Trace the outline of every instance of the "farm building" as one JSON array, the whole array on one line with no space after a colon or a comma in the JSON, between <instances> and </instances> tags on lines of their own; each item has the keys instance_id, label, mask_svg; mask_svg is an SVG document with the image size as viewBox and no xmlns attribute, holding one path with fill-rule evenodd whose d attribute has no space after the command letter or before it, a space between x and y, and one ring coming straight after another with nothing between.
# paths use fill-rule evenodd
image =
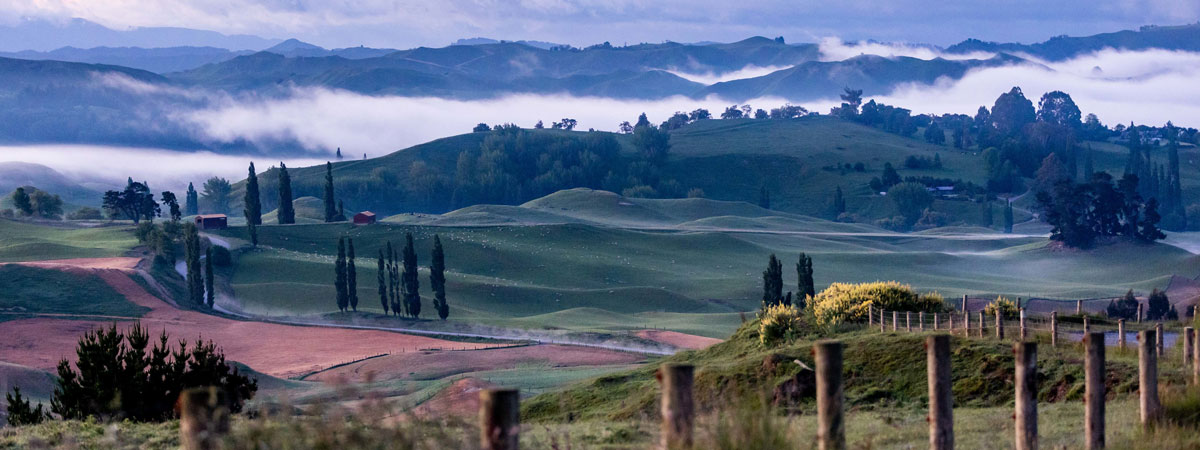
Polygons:
<instances>
[{"instance_id":1,"label":"farm building","mask_svg":"<svg viewBox=\"0 0 1200 450\"><path fill-rule=\"evenodd\" d=\"M353 216L353 223L356 225L367 225L376 223L376 216L373 212L367 211L362 212L358 213Z\"/></svg>"},{"instance_id":2,"label":"farm building","mask_svg":"<svg viewBox=\"0 0 1200 450\"><path fill-rule=\"evenodd\" d=\"M227 216L223 214L210 214L208 215L199 215L195 216L195 223L199 229L207 230L216 229L223 229L227 228Z\"/></svg>"}]
</instances>

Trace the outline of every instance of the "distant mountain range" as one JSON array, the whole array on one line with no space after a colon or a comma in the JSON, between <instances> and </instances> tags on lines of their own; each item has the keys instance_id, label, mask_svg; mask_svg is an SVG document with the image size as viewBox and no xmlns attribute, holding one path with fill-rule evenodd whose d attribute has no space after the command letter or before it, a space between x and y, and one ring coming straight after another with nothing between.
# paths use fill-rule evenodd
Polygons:
<instances>
[{"instance_id":1,"label":"distant mountain range","mask_svg":"<svg viewBox=\"0 0 1200 450\"><path fill-rule=\"evenodd\" d=\"M473 37L442 48L393 49L358 47L327 49L293 39L282 41L179 29L138 29L117 32L83 20L64 25L30 22L0 30L0 43L18 42L33 49L0 54L0 142L74 142L147 145L171 148L243 148L244 142L211 142L164 118L183 110L206 107L211 98L245 97L264 98L289 95L295 87L324 87L371 95L428 96L457 99L491 98L513 93L562 94L627 99L659 99L675 96L698 98L717 96L735 103L755 98L776 97L797 103L833 97L844 87L861 88L866 96L886 94L900 84L930 84L940 79L959 79L972 69L1031 63L1030 58L1059 60L1105 48L1200 50L1200 25L1153 27L1082 37L1056 37L1038 44L998 43L968 40L945 49L925 48L964 58L920 58L864 55L830 62L817 43L786 44L781 40L755 37L732 43L681 44L672 42L614 47L606 43L581 49L540 42L512 42ZM771 73L707 85L688 74L715 75L734 73L749 67L783 67ZM93 37L101 47L37 50L56 43ZM157 42L156 48L136 47ZM970 59L964 55L993 55ZM26 32L16 40L15 30Z\"/></svg>"},{"instance_id":2,"label":"distant mountain range","mask_svg":"<svg viewBox=\"0 0 1200 450\"><path fill-rule=\"evenodd\" d=\"M114 30L83 19L72 19L61 23L47 20L24 20L13 26L0 26L0 51L15 52L26 50L39 51L48 51L64 47L129 47L160 48L184 46L197 47L214 47L232 50L262 50L282 41L278 39L271 39L250 35L227 35L211 31L169 27L142 27L125 30Z\"/></svg>"}]
</instances>

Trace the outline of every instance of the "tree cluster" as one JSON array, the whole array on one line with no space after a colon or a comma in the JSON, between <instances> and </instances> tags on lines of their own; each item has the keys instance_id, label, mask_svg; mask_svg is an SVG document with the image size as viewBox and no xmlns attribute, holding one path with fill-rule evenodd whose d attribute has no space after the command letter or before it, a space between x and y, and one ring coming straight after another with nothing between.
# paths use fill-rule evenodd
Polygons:
<instances>
[{"instance_id":1,"label":"tree cluster","mask_svg":"<svg viewBox=\"0 0 1200 450\"><path fill-rule=\"evenodd\" d=\"M339 238L337 257L335 261L335 285L337 306L340 311L344 312L348 310L357 311L358 298L357 293L357 272L355 262L355 253L353 239Z\"/></svg>"},{"instance_id":2,"label":"tree cluster","mask_svg":"<svg viewBox=\"0 0 1200 450\"><path fill-rule=\"evenodd\" d=\"M1160 219L1157 200L1153 198L1144 202L1137 190L1139 184L1137 175L1127 174L1114 184L1111 176L1105 172L1096 172L1088 183L1075 183L1069 180L1059 181L1051 192L1041 191L1036 194L1040 208L1045 212L1045 220L1052 226L1051 239L1073 248L1090 248L1099 237L1122 236L1149 242L1166 238L1157 226Z\"/></svg>"},{"instance_id":3,"label":"tree cluster","mask_svg":"<svg viewBox=\"0 0 1200 450\"><path fill-rule=\"evenodd\" d=\"M380 300L386 314L389 310L397 316L403 315L414 318L419 318L422 308L419 290L419 276L417 256L415 251L412 233L406 233L405 246L398 254L389 240L379 254L378 265L383 269L378 277ZM441 310L435 300L435 306L441 315ZM444 303L444 290L441 299ZM444 277L441 287L444 289Z\"/></svg>"},{"instance_id":4,"label":"tree cluster","mask_svg":"<svg viewBox=\"0 0 1200 450\"><path fill-rule=\"evenodd\" d=\"M135 182L129 179L124 190L120 191L110 190L105 193L103 199L103 207L110 212L110 216L119 216L133 221L136 225L142 220L154 221L152 219L160 214L160 208L147 184L143 182Z\"/></svg>"},{"instance_id":5,"label":"tree cluster","mask_svg":"<svg viewBox=\"0 0 1200 450\"><path fill-rule=\"evenodd\" d=\"M43 191L31 186L27 187L17 187L10 197L16 211L21 216L56 220L61 218L63 214L63 202L60 196Z\"/></svg>"},{"instance_id":6,"label":"tree cluster","mask_svg":"<svg viewBox=\"0 0 1200 450\"><path fill-rule=\"evenodd\" d=\"M239 412L245 402L257 392L257 381L239 373L238 369L226 363L223 352L212 343L198 340L191 345L182 340L172 345L165 330L151 346L151 335L139 324L122 333L115 324L107 328L91 331L79 339L76 351L78 358L74 365L64 358L57 365L58 380L50 409L64 419L83 419L94 417L105 420L162 421L175 417L175 403L181 392L190 387L216 386L226 392L232 411Z\"/></svg>"}]
</instances>

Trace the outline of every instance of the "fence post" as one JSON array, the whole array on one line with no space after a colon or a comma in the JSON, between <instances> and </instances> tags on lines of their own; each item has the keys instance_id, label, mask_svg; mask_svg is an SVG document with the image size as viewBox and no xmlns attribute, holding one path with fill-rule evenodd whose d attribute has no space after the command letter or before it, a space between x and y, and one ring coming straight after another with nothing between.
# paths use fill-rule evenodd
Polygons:
<instances>
[{"instance_id":1,"label":"fence post","mask_svg":"<svg viewBox=\"0 0 1200 450\"><path fill-rule=\"evenodd\" d=\"M1050 315L1050 326L1051 342L1052 346L1057 347L1057 311L1052 311Z\"/></svg>"},{"instance_id":2,"label":"fence post","mask_svg":"<svg viewBox=\"0 0 1200 450\"><path fill-rule=\"evenodd\" d=\"M924 331L925 327L924 326L924 313L925 312L921 311L918 314L918 325L919 331Z\"/></svg>"},{"instance_id":3,"label":"fence post","mask_svg":"<svg viewBox=\"0 0 1200 450\"><path fill-rule=\"evenodd\" d=\"M995 334L997 339L1002 340L1004 339L1003 316L1001 309L997 306L995 314Z\"/></svg>"},{"instance_id":4,"label":"fence post","mask_svg":"<svg viewBox=\"0 0 1200 450\"><path fill-rule=\"evenodd\" d=\"M1186 367L1192 365L1193 357L1193 347L1195 344L1195 329L1192 327L1184 327L1183 357L1184 365Z\"/></svg>"},{"instance_id":5,"label":"fence post","mask_svg":"<svg viewBox=\"0 0 1200 450\"><path fill-rule=\"evenodd\" d=\"M1090 320L1088 316L1083 316L1083 330L1084 336L1085 336L1090 333Z\"/></svg>"},{"instance_id":6,"label":"fence post","mask_svg":"<svg viewBox=\"0 0 1200 450\"><path fill-rule=\"evenodd\" d=\"M933 314L933 330L937 331L938 330L940 329L939 318L939 313L935 312Z\"/></svg>"},{"instance_id":7,"label":"fence post","mask_svg":"<svg viewBox=\"0 0 1200 450\"><path fill-rule=\"evenodd\" d=\"M1156 338L1155 346L1156 350L1156 356L1160 359L1164 357L1164 348L1163 341L1164 343L1163 322L1159 322L1155 324Z\"/></svg>"},{"instance_id":8,"label":"fence post","mask_svg":"<svg viewBox=\"0 0 1200 450\"><path fill-rule=\"evenodd\" d=\"M963 314L963 321L964 337L970 337L970 317L968 312L964 311Z\"/></svg>"},{"instance_id":9,"label":"fence post","mask_svg":"<svg viewBox=\"0 0 1200 450\"><path fill-rule=\"evenodd\" d=\"M1025 341L1027 337L1027 331L1026 312L1024 308L1019 309L1020 319L1020 332L1019 336L1021 341Z\"/></svg>"},{"instance_id":10,"label":"fence post","mask_svg":"<svg viewBox=\"0 0 1200 450\"><path fill-rule=\"evenodd\" d=\"M906 329L907 333L912 331L911 322L911 311L906 311L905 320L906 318Z\"/></svg>"},{"instance_id":11,"label":"fence post","mask_svg":"<svg viewBox=\"0 0 1200 450\"><path fill-rule=\"evenodd\" d=\"M843 344L838 341L824 340L813 345L816 369L817 402L818 414L818 436L819 450L845 450L844 395L842 383L843 355Z\"/></svg>"},{"instance_id":12,"label":"fence post","mask_svg":"<svg viewBox=\"0 0 1200 450\"><path fill-rule=\"evenodd\" d=\"M950 335L934 335L927 337L925 345L927 353L927 373L929 393L930 450L950 450L954 448L953 418L953 406L950 353Z\"/></svg>"},{"instance_id":13,"label":"fence post","mask_svg":"<svg viewBox=\"0 0 1200 450\"><path fill-rule=\"evenodd\" d=\"M1137 314L1136 321L1137 323L1141 323L1143 314L1143 306L1139 301L1137 308Z\"/></svg>"},{"instance_id":14,"label":"fence post","mask_svg":"<svg viewBox=\"0 0 1200 450\"><path fill-rule=\"evenodd\" d=\"M1106 353L1104 333L1090 333L1083 338L1086 349L1085 364L1085 435L1086 449L1091 450L1101 449L1105 447L1105 400L1106 396L1105 377Z\"/></svg>"},{"instance_id":15,"label":"fence post","mask_svg":"<svg viewBox=\"0 0 1200 450\"><path fill-rule=\"evenodd\" d=\"M968 310L967 308L968 304L968 298L967 294L964 294L962 300L962 304L961 309L965 314Z\"/></svg>"},{"instance_id":16,"label":"fence post","mask_svg":"<svg viewBox=\"0 0 1200 450\"><path fill-rule=\"evenodd\" d=\"M873 312L874 314L873 305L869 303L868 308L869 327L873 327L874 323L873 318L874 320L874 317Z\"/></svg>"},{"instance_id":17,"label":"fence post","mask_svg":"<svg viewBox=\"0 0 1200 450\"><path fill-rule=\"evenodd\" d=\"M882 333L886 331L885 324L885 315L886 311L880 310L880 322L879 320L880 332Z\"/></svg>"},{"instance_id":18,"label":"fence post","mask_svg":"<svg viewBox=\"0 0 1200 450\"><path fill-rule=\"evenodd\" d=\"M1125 319L1118 319L1118 348L1123 351L1126 347Z\"/></svg>"},{"instance_id":19,"label":"fence post","mask_svg":"<svg viewBox=\"0 0 1200 450\"><path fill-rule=\"evenodd\" d=\"M979 338L983 338L985 334L984 320L985 314L983 310L978 311L978 319L979 324L978 335Z\"/></svg>"},{"instance_id":20,"label":"fence post","mask_svg":"<svg viewBox=\"0 0 1200 450\"><path fill-rule=\"evenodd\" d=\"M519 446L520 423L519 418L519 397L517 389L489 389L480 391L480 445L483 450L517 450Z\"/></svg>"},{"instance_id":21,"label":"fence post","mask_svg":"<svg viewBox=\"0 0 1200 450\"><path fill-rule=\"evenodd\" d=\"M221 440L229 431L229 421L231 413L227 404L226 392L216 387L201 387L188 389L181 394L180 403L180 438L182 446L185 450L205 450L221 448Z\"/></svg>"},{"instance_id":22,"label":"fence post","mask_svg":"<svg viewBox=\"0 0 1200 450\"><path fill-rule=\"evenodd\" d=\"M898 311L893 311L892 318L893 319L892 324L892 331L897 333L898 329Z\"/></svg>"},{"instance_id":23,"label":"fence post","mask_svg":"<svg viewBox=\"0 0 1200 450\"><path fill-rule=\"evenodd\" d=\"M1035 450L1038 446L1037 392L1036 380L1037 376L1037 344L1033 342L1016 342L1013 347L1015 358L1015 449L1020 450Z\"/></svg>"},{"instance_id":24,"label":"fence post","mask_svg":"<svg viewBox=\"0 0 1200 450\"><path fill-rule=\"evenodd\" d=\"M1082 315L1083 311L1083 301L1081 300L1077 300L1076 309L1076 314L1078 315Z\"/></svg>"},{"instance_id":25,"label":"fence post","mask_svg":"<svg viewBox=\"0 0 1200 450\"><path fill-rule=\"evenodd\" d=\"M1144 429L1149 430L1157 421L1161 413L1161 408L1158 396L1157 363L1156 348L1156 330L1146 330L1139 333L1139 394L1140 418Z\"/></svg>"},{"instance_id":26,"label":"fence post","mask_svg":"<svg viewBox=\"0 0 1200 450\"><path fill-rule=\"evenodd\" d=\"M693 445L694 410L693 393L694 366L685 364L663 364L657 373L657 377L662 389L661 410L662 420L662 450L690 449Z\"/></svg>"}]
</instances>

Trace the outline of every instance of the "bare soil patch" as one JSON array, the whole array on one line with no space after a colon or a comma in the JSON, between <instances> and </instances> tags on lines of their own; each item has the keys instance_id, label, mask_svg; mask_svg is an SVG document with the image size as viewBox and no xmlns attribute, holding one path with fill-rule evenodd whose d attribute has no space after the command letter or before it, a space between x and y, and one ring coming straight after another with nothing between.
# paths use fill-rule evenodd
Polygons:
<instances>
[{"instance_id":1,"label":"bare soil patch","mask_svg":"<svg viewBox=\"0 0 1200 450\"><path fill-rule=\"evenodd\" d=\"M670 345L679 348L692 350L703 349L723 341L720 339L694 335L671 331L659 330L643 330L636 333L636 336L645 339Z\"/></svg>"}]
</instances>

